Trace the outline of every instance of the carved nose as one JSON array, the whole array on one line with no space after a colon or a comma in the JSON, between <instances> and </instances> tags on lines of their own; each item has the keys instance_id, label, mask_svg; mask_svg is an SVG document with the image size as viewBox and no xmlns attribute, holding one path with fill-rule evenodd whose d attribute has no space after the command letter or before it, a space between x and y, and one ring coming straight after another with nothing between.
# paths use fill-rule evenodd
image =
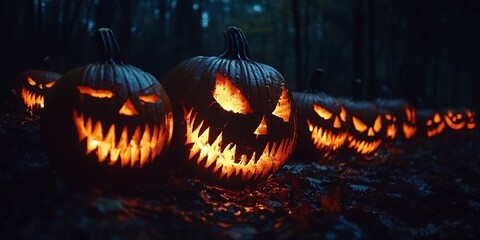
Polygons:
<instances>
[{"instance_id":1,"label":"carved nose","mask_svg":"<svg viewBox=\"0 0 480 240\"><path fill-rule=\"evenodd\" d=\"M375 134L373 130L373 128L369 128L367 135L370 136L374 136Z\"/></svg>"},{"instance_id":2,"label":"carved nose","mask_svg":"<svg viewBox=\"0 0 480 240\"><path fill-rule=\"evenodd\" d=\"M119 114L123 115L132 116L139 115L139 114L134 105L130 99L127 99L126 101L120 109L119 112Z\"/></svg>"},{"instance_id":3,"label":"carved nose","mask_svg":"<svg viewBox=\"0 0 480 240\"><path fill-rule=\"evenodd\" d=\"M334 120L334 124L333 127L339 129L337 128L341 128L341 124L339 119L337 115Z\"/></svg>"}]
</instances>

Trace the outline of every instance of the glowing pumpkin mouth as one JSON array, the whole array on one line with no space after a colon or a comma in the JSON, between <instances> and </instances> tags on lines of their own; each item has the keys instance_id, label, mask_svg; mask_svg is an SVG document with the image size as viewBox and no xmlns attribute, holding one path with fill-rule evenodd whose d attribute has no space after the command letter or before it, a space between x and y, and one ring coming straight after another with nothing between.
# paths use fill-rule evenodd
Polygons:
<instances>
[{"instance_id":1,"label":"glowing pumpkin mouth","mask_svg":"<svg viewBox=\"0 0 480 240\"><path fill-rule=\"evenodd\" d=\"M291 154L294 143L293 139L282 139L280 143L272 142L268 142L262 152L253 152L249 158L246 154L240 153L240 147L231 142L225 144L223 141L223 131L216 136L214 141L210 144L209 139L214 139L209 136L210 132L210 127L205 128L203 119L195 128L194 124L197 113L193 114L193 107L188 113L184 108L184 118L186 122L186 137L185 146L191 145L188 160L197 162L195 163L206 168L213 167L213 173L218 175L222 178L229 178L233 175L241 175L243 180L248 180L266 176L270 173L276 172ZM203 132L200 132L203 127Z\"/></svg>"},{"instance_id":2,"label":"glowing pumpkin mouth","mask_svg":"<svg viewBox=\"0 0 480 240\"><path fill-rule=\"evenodd\" d=\"M427 137L432 137L438 135L443 132L443 131L445 127L445 122L440 122L436 128L431 129L427 130Z\"/></svg>"},{"instance_id":3,"label":"glowing pumpkin mouth","mask_svg":"<svg viewBox=\"0 0 480 240\"><path fill-rule=\"evenodd\" d=\"M140 126L137 126L133 134L129 137L128 129L125 125L117 142L116 136L115 123L109 126L104 128L100 120L93 123L92 117L86 117L73 109L73 117L77 130L79 138L79 142L86 140L86 154L90 154L93 150L98 158L98 162L102 163L107 160L109 165L114 165L119 161L122 167L134 167L137 163L141 167L150 162L162 152L169 134L168 130L163 123L159 126L153 126L153 130L147 123L142 130ZM104 136L104 129L109 129ZM171 116L165 120L172 121Z\"/></svg>"},{"instance_id":4,"label":"glowing pumpkin mouth","mask_svg":"<svg viewBox=\"0 0 480 240\"><path fill-rule=\"evenodd\" d=\"M23 87L21 91L21 95L24 103L27 107L28 109L32 110L35 108L43 108L44 106L44 98L42 95L34 93Z\"/></svg>"},{"instance_id":5,"label":"glowing pumpkin mouth","mask_svg":"<svg viewBox=\"0 0 480 240\"><path fill-rule=\"evenodd\" d=\"M361 154L368 154L378 149L379 145L381 144L381 140L377 140L372 142L364 141L355 139L354 137L350 135L348 138L349 144L349 148L352 148Z\"/></svg>"},{"instance_id":6,"label":"glowing pumpkin mouth","mask_svg":"<svg viewBox=\"0 0 480 240\"><path fill-rule=\"evenodd\" d=\"M344 144L347 134L344 132L338 133L340 134L335 134L331 131L327 129L320 127L316 126L307 119L307 122L313 143L317 149L337 150L339 148Z\"/></svg>"}]
</instances>

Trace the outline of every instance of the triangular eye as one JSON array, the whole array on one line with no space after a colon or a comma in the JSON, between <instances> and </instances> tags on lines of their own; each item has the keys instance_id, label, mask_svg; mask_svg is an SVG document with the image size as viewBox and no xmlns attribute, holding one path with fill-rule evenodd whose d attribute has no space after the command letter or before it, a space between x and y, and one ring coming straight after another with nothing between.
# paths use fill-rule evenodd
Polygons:
<instances>
[{"instance_id":1,"label":"triangular eye","mask_svg":"<svg viewBox=\"0 0 480 240\"><path fill-rule=\"evenodd\" d=\"M367 130L368 127L360 120L354 116L352 116L352 118L353 124L355 128L358 132L362 133Z\"/></svg>"},{"instance_id":2,"label":"triangular eye","mask_svg":"<svg viewBox=\"0 0 480 240\"><path fill-rule=\"evenodd\" d=\"M381 116L379 115L376 119L374 123L374 126L373 127L374 131L378 133L381 130L382 126Z\"/></svg>"},{"instance_id":3,"label":"triangular eye","mask_svg":"<svg viewBox=\"0 0 480 240\"><path fill-rule=\"evenodd\" d=\"M31 77L28 77L27 80L28 83L33 86L37 84L36 83Z\"/></svg>"},{"instance_id":4,"label":"triangular eye","mask_svg":"<svg viewBox=\"0 0 480 240\"><path fill-rule=\"evenodd\" d=\"M276 107L272 113L274 115L278 117L283 119L284 122L289 122L291 110L291 107L288 98L288 94L286 89L285 86L282 90L282 95L281 95Z\"/></svg>"},{"instance_id":5,"label":"triangular eye","mask_svg":"<svg viewBox=\"0 0 480 240\"><path fill-rule=\"evenodd\" d=\"M341 106L341 110L340 115L341 120L344 122L346 121L347 113L343 106Z\"/></svg>"},{"instance_id":6,"label":"triangular eye","mask_svg":"<svg viewBox=\"0 0 480 240\"><path fill-rule=\"evenodd\" d=\"M54 85L56 81L52 81L46 84L45 85L46 88L50 88Z\"/></svg>"},{"instance_id":7,"label":"triangular eye","mask_svg":"<svg viewBox=\"0 0 480 240\"><path fill-rule=\"evenodd\" d=\"M321 106L317 104L313 103L313 108L316 113L322 118L326 120L328 120L332 118L333 114L328 110Z\"/></svg>"},{"instance_id":8,"label":"triangular eye","mask_svg":"<svg viewBox=\"0 0 480 240\"><path fill-rule=\"evenodd\" d=\"M441 121L441 117L440 114L436 113L435 113L433 118L433 122L438 123Z\"/></svg>"},{"instance_id":9,"label":"triangular eye","mask_svg":"<svg viewBox=\"0 0 480 240\"><path fill-rule=\"evenodd\" d=\"M77 88L81 94L83 94L98 98L112 98L113 96L113 92L109 90L98 89L94 89L90 87L86 86L77 86Z\"/></svg>"},{"instance_id":10,"label":"triangular eye","mask_svg":"<svg viewBox=\"0 0 480 240\"><path fill-rule=\"evenodd\" d=\"M239 89L232 83L228 77L220 73L216 73L216 79L215 88L213 91L213 97L216 101L224 110L236 113L244 114L245 115L251 113L254 111L250 106L249 102Z\"/></svg>"},{"instance_id":11,"label":"triangular eye","mask_svg":"<svg viewBox=\"0 0 480 240\"><path fill-rule=\"evenodd\" d=\"M150 103L154 103L160 100L160 97L156 94L152 94L148 95L143 95L139 96L139 99L144 102Z\"/></svg>"}]
</instances>

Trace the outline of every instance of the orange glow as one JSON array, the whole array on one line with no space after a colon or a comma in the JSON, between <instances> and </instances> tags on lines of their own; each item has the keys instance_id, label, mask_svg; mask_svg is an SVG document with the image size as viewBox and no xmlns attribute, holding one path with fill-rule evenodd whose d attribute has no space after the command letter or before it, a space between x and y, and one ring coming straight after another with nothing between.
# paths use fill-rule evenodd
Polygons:
<instances>
[{"instance_id":1,"label":"orange glow","mask_svg":"<svg viewBox=\"0 0 480 240\"><path fill-rule=\"evenodd\" d=\"M464 121L458 122L454 122L458 119L453 115L453 113L449 111L445 117L444 118L445 123L452 129L454 130L458 130L462 129L465 125L466 123Z\"/></svg>"},{"instance_id":2,"label":"orange glow","mask_svg":"<svg viewBox=\"0 0 480 240\"><path fill-rule=\"evenodd\" d=\"M352 117L353 124L355 128L358 132L362 133L366 131L368 127L360 120L357 117L353 116Z\"/></svg>"},{"instance_id":3,"label":"orange glow","mask_svg":"<svg viewBox=\"0 0 480 240\"><path fill-rule=\"evenodd\" d=\"M466 125L467 129L475 129L476 125L475 118L475 113L471 111L467 111L466 113L468 118L468 121Z\"/></svg>"},{"instance_id":4,"label":"orange glow","mask_svg":"<svg viewBox=\"0 0 480 240\"><path fill-rule=\"evenodd\" d=\"M261 177L265 177L276 172L283 164L290 155L293 149L294 139L282 139L280 143L272 142L268 142L262 152L254 152L249 160L247 155L243 154L236 158L237 152L237 144L231 142L227 143L223 143L223 131L216 136L209 136L211 127L203 128L204 123L203 119L195 128L194 123L197 115L193 113L193 108L188 111L184 108L184 117L186 124L186 139L185 146L191 146L188 159L198 165L206 169L213 166L213 174L219 175L220 178L229 178L232 176L240 176L244 180L252 180ZM209 143L209 139L214 139L213 143Z\"/></svg>"},{"instance_id":5,"label":"orange glow","mask_svg":"<svg viewBox=\"0 0 480 240\"><path fill-rule=\"evenodd\" d=\"M430 138L440 134L441 133L442 133L445 128L445 122L441 122L434 128L427 128L427 137L429 137ZM432 124L431 120L428 120L426 124L427 126L431 126Z\"/></svg>"},{"instance_id":6,"label":"orange glow","mask_svg":"<svg viewBox=\"0 0 480 240\"><path fill-rule=\"evenodd\" d=\"M34 110L34 108L38 107L43 108L44 106L44 98L42 95L34 93L29 91L25 88L22 88L21 93L21 95L23 102L28 109L30 110Z\"/></svg>"},{"instance_id":7,"label":"orange glow","mask_svg":"<svg viewBox=\"0 0 480 240\"><path fill-rule=\"evenodd\" d=\"M330 111L315 103L313 103L313 108L316 113L322 118L326 120L329 120L333 115Z\"/></svg>"},{"instance_id":8,"label":"orange glow","mask_svg":"<svg viewBox=\"0 0 480 240\"><path fill-rule=\"evenodd\" d=\"M412 126L405 123L403 123L402 128L403 128L403 132L406 139L410 139L414 137L416 133L417 129L416 126Z\"/></svg>"},{"instance_id":9,"label":"orange glow","mask_svg":"<svg viewBox=\"0 0 480 240\"><path fill-rule=\"evenodd\" d=\"M116 136L115 123L110 126L105 126L99 121L93 122L91 117L86 117L73 109L73 119L77 129L79 142L86 139L86 155L94 152L100 163L107 161L108 164L113 165L119 161L122 167L133 167L138 164L141 167L148 163L152 162L163 151L165 147L169 145L173 128L173 114L168 114L164 122L158 126L153 126L145 125L142 132L140 125L136 128L133 134L129 136L127 126L124 127L120 136ZM108 129L105 135L103 129Z\"/></svg>"},{"instance_id":10,"label":"orange glow","mask_svg":"<svg viewBox=\"0 0 480 240\"><path fill-rule=\"evenodd\" d=\"M224 110L236 113L247 114L255 112L250 106L249 102L239 89L232 83L228 77L218 72L216 75L216 81L215 88L213 92L213 97L217 102Z\"/></svg>"},{"instance_id":11,"label":"orange glow","mask_svg":"<svg viewBox=\"0 0 480 240\"><path fill-rule=\"evenodd\" d=\"M27 77L27 81L29 84L33 86L37 84L36 83L31 77Z\"/></svg>"},{"instance_id":12,"label":"orange glow","mask_svg":"<svg viewBox=\"0 0 480 240\"><path fill-rule=\"evenodd\" d=\"M345 140L347 136L347 132L341 132L336 134L329 130L315 125L311 121L307 119L307 124L311 133L311 138L316 149L321 150L329 150L333 151L339 148L344 145Z\"/></svg>"},{"instance_id":13,"label":"orange glow","mask_svg":"<svg viewBox=\"0 0 480 240\"><path fill-rule=\"evenodd\" d=\"M391 115L391 114L386 113L385 115L385 119L389 122L387 123L391 123L392 124L387 124L386 131L386 138L391 140L395 139L397 133L396 118L396 117Z\"/></svg>"},{"instance_id":14,"label":"orange glow","mask_svg":"<svg viewBox=\"0 0 480 240\"><path fill-rule=\"evenodd\" d=\"M439 113L435 113L433 118L433 122L438 123L441 121L441 117Z\"/></svg>"},{"instance_id":15,"label":"orange glow","mask_svg":"<svg viewBox=\"0 0 480 240\"><path fill-rule=\"evenodd\" d=\"M112 98L113 96L113 92L109 90L98 89L94 89L90 87L86 86L77 86L77 88L81 94L85 94L93 97L100 98Z\"/></svg>"},{"instance_id":16,"label":"orange glow","mask_svg":"<svg viewBox=\"0 0 480 240\"><path fill-rule=\"evenodd\" d=\"M123 105L119 111L119 114L129 116L134 116L139 115L139 114L134 105L131 101L132 100L128 99L127 100Z\"/></svg>"},{"instance_id":17,"label":"orange glow","mask_svg":"<svg viewBox=\"0 0 480 240\"><path fill-rule=\"evenodd\" d=\"M56 81L52 81L50 82L45 84L46 89L47 88L50 88L54 85Z\"/></svg>"},{"instance_id":18,"label":"orange glow","mask_svg":"<svg viewBox=\"0 0 480 240\"><path fill-rule=\"evenodd\" d=\"M258 135L266 135L268 134L267 125L265 119L265 117L262 117L262 121L261 122L257 128L254 132L257 136L258 138Z\"/></svg>"},{"instance_id":19,"label":"orange glow","mask_svg":"<svg viewBox=\"0 0 480 240\"><path fill-rule=\"evenodd\" d=\"M341 108L340 117L343 122L344 122L346 121L347 113L343 106Z\"/></svg>"},{"instance_id":20,"label":"orange glow","mask_svg":"<svg viewBox=\"0 0 480 240\"><path fill-rule=\"evenodd\" d=\"M149 95L145 95L139 96L139 99L144 102L151 103L155 103L160 100L160 96L159 96L156 94L151 94Z\"/></svg>"},{"instance_id":21,"label":"orange glow","mask_svg":"<svg viewBox=\"0 0 480 240\"><path fill-rule=\"evenodd\" d=\"M381 128L382 130L382 119L380 115L379 114L374 123L374 124L373 128L375 132L378 132L376 133L380 132Z\"/></svg>"},{"instance_id":22,"label":"orange glow","mask_svg":"<svg viewBox=\"0 0 480 240\"><path fill-rule=\"evenodd\" d=\"M364 141L355 139L353 136L349 135L348 138L349 145L348 147L353 149L358 153L363 155L368 154L377 150L381 143L381 140L371 141L373 142Z\"/></svg>"},{"instance_id":23,"label":"orange glow","mask_svg":"<svg viewBox=\"0 0 480 240\"><path fill-rule=\"evenodd\" d=\"M272 113L274 115L278 117L283 119L284 122L289 122L290 115L291 111L291 106L288 98L288 94L286 88L284 87L283 86L282 93L276 107Z\"/></svg>"}]
</instances>

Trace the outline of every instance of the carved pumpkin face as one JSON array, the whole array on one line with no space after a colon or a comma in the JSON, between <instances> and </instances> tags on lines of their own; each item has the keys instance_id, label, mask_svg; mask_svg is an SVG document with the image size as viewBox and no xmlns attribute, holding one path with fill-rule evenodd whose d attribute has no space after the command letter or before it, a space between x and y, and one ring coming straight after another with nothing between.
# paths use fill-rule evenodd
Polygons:
<instances>
[{"instance_id":1,"label":"carved pumpkin face","mask_svg":"<svg viewBox=\"0 0 480 240\"><path fill-rule=\"evenodd\" d=\"M464 117L464 112L459 109L446 109L444 115L444 120L446 124L449 128L450 129L454 131L458 131L463 129L465 128L467 123L467 119L465 115Z\"/></svg>"},{"instance_id":2,"label":"carved pumpkin face","mask_svg":"<svg viewBox=\"0 0 480 240\"><path fill-rule=\"evenodd\" d=\"M419 128L418 126L420 136L425 136L429 138L431 138L439 135L443 133L445 129L446 125L446 124L440 112L426 109L421 109L423 110L418 111L418 120Z\"/></svg>"},{"instance_id":3,"label":"carved pumpkin face","mask_svg":"<svg viewBox=\"0 0 480 240\"><path fill-rule=\"evenodd\" d=\"M34 114L39 114L41 109L43 109L44 105L44 98L46 94L49 90L61 76L60 74L52 71L36 70L27 70L19 75L16 80L17 82L18 95L19 95L23 108L30 112Z\"/></svg>"},{"instance_id":4,"label":"carved pumpkin face","mask_svg":"<svg viewBox=\"0 0 480 240\"><path fill-rule=\"evenodd\" d=\"M474 130L476 127L476 125L475 112L469 109L465 109L465 115L467 119L466 120L466 128L470 130Z\"/></svg>"},{"instance_id":5,"label":"carved pumpkin face","mask_svg":"<svg viewBox=\"0 0 480 240\"><path fill-rule=\"evenodd\" d=\"M347 120L348 128L348 135L346 145L348 148L352 149L359 154L369 154L377 150L380 145L385 134L384 122L379 110L377 109L375 105L365 101L359 101L341 100L341 102L345 108L348 114Z\"/></svg>"},{"instance_id":6,"label":"carved pumpkin face","mask_svg":"<svg viewBox=\"0 0 480 240\"><path fill-rule=\"evenodd\" d=\"M181 165L186 166L196 175L220 185L235 186L256 182L269 177L278 170L292 153L296 140L296 109L283 77L274 69L266 65L256 63L248 59L249 54L244 34L238 29L231 27L225 31L226 45L225 53L219 57L197 57L185 60L169 72L162 81L172 100L176 123L172 145L177 156L170 158L183 159Z\"/></svg>"},{"instance_id":7,"label":"carved pumpkin face","mask_svg":"<svg viewBox=\"0 0 480 240\"><path fill-rule=\"evenodd\" d=\"M322 93L304 93L294 92L293 97L298 108L299 134L299 144L297 151L308 154L320 155L324 157L329 157L337 150L344 145L347 135L347 113L344 107L334 98Z\"/></svg>"},{"instance_id":8,"label":"carved pumpkin face","mask_svg":"<svg viewBox=\"0 0 480 240\"><path fill-rule=\"evenodd\" d=\"M74 69L64 75L52 89L46 100L45 110L43 115L44 131L49 143L49 149L53 156L55 161L60 161L61 165L73 170L80 169L98 170L111 169L105 171L118 171L116 169L140 169L152 165L156 160L169 145L173 129L173 117L169 98L158 81L151 75L130 65L123 64L114 56L106 55L99 64L91 64ZM104 49L110 49L106 53L113 54L118 50L112 32L108 29L101 29L96 32Z\"/></svg>"},{"instance_id":9,"label":"carved pumpkin face","mask_svg":"<svg viewBox=\"0 0 480 240\"><path fill-rule=\"evenodd\" d=\"M405 139L412 139L415 135L417 130L416 117L416 111L414 107L404 100L400 99L391 99L385 100L381 99L376 101L376 105L381 109L384 109L394 116L396 117L397 127L399 131L399 136Z\"/></svg>"},{"instance_id":10,"label":"carved pumpkin face","mask_svg":"<svg viewBox=\"0 0 480 240\"><path fill-rule=\"evenodd\" d=\"M387 111L383 111L381 110L383 118L384 118L385 126L385 138L389 140L393 140L396 138L398 129L397 126L397 117L389 112Z\"/></svg>"}]
</instances>

